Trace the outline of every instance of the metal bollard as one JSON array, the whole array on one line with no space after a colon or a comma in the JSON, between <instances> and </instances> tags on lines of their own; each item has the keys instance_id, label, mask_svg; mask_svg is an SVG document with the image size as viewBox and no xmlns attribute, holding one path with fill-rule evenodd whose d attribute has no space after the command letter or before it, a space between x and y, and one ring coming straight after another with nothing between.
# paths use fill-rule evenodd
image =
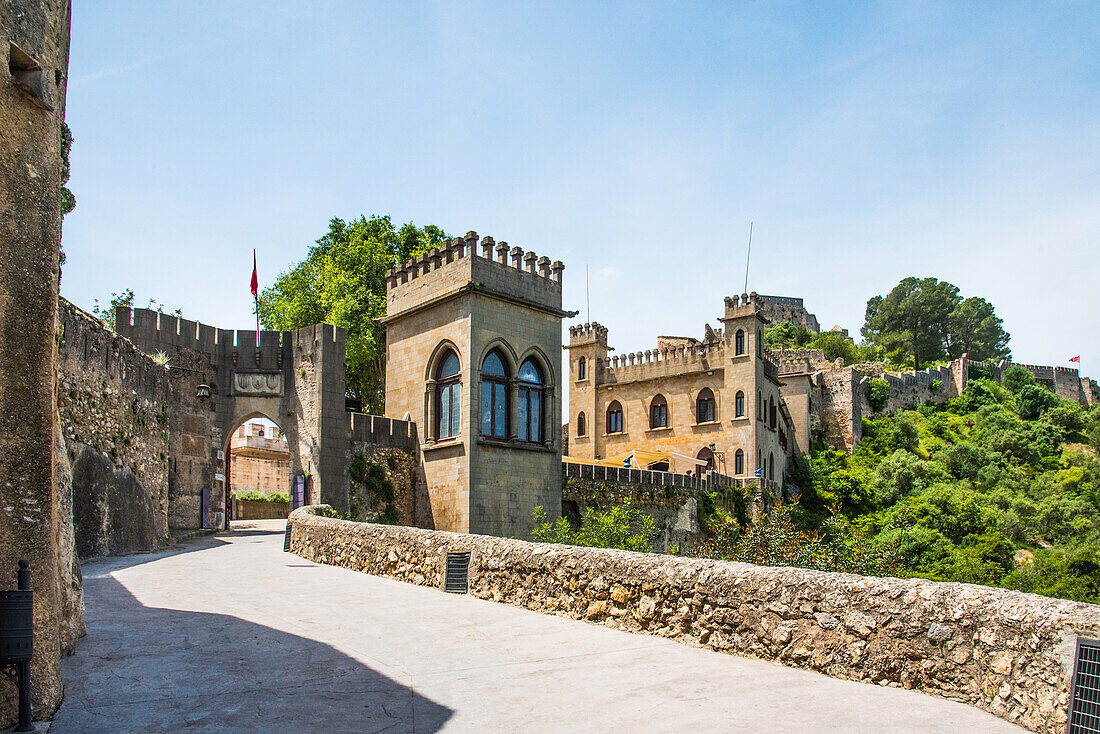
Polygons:
<instances>
[{"instance_id":1,"label":"metal bollard","mask_svg":"<svg viewBox=\"0 0 1100 734\"><path fill-rule=\"evenodd\" d=\"M33 593L30 588L30 578L29 561L18 560L17 591L0 591L0 667L18 688L19 716L15 732L27 732L36 731L31 722L30 677L29 665L33 652Z\"/></svg>"}]
</instances>

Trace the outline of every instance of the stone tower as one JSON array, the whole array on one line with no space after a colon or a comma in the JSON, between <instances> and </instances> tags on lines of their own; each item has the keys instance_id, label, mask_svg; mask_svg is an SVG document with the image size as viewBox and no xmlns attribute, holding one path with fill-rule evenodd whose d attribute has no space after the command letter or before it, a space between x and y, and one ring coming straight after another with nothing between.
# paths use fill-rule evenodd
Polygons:
<instances>
[{"instance_id":1,"label":"stone tower","mask_svg":"<svg viewBox=\"0 0 1100 734\"><path fill-rule=\"evenodd\" d=\"M601 384L609 350L607 328L594 322L570 327L570 340L568 346L571 414L566 417L570 428L570 456L589 459L595 459L596 449L592 436L599 431L603 413L599 411L599 398L597 386Z\"/></svg>"},{"instance_id":2,"label":"stone tower","mask_svg":"<svg viewBox=\"0 0 1100 734\"><path fill-rule=\"evenodd\" d=\"M471 232L387 274L388 315L382 320L387 332L386 414L396 417L410 416L417 424L432 521L436 529L503 536L530 537L534 506L542 506L552 518L561 513L561 370L562 264L517 248Z\"/></svg>"},{"instance_id":3,"label":"stone tower","mask_svg":"<svg viewBox=\"0 0 1100 734\"><path fill-rule=\"evenodd\" d=\"M763 343L763 329L767 322L762 314L763 302L755 292L726 298L722 321L728 358L724 376L726 394L732 396L736 404L737 391L744 392L744 416L738 416L733 410L731 438L735 444L755 448L754 454L745 456L745 473L752 475L759 468L766 479L782 482L786 464L786 437L780 438L784 422L782 413L785 409L777 366Z\"/></svg>"}]
</instances>

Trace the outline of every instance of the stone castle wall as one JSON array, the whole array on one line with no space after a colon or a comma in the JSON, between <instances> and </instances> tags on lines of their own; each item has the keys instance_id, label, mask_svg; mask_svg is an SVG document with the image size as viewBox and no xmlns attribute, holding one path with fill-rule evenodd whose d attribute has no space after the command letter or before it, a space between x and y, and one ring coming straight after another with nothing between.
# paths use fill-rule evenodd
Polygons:
<instances>
[{"instance_id":1,"label":"stone castle wall","mask_svg":"<svg viewBox=\"0 0 1100 734\"><path fill-rule=\"evenodd\" d=\"M396 522L401 525L431 527L431 514L427 506L428 498L419 457L419 444L416 423L358 413L348 413L347 465L350 471L355 461L359 459L381 466L393 486L393 499L388 501L396 512ZM377 521L386 512L385 504L369 494L364 486L349 476L349 505L352 516L365 521Z\"/></svg>"},{"instance_id":2,"label":"stone castle wall","mask_svg":"<svg viewBox=\"0 0 1100 734\"><path fill-rule=\"evenodd\" d=\"M34 719L49 718L63 699L59 660L75 629L65 614L79 614L78 601L70 595L77 570L71 545L72 526L64 490L55 480L57 467L63 464L56 408L56 324L59 278L59 244L61 240L61 140L68 72L70 9L69 0L7 0L0 4L0 113L0 509L0 589L16 589L17 559L29 560L34 598L34 648L30 668L30 688ZM14 685L0 686L0 728L15 724L17 707Z\"/></svg>"},{"instance_id":3,"label":"stone castle wall","mask_svg":"<svg viewBox=\"0 0 1100 734\"><path fill-rule=\"evenodd\" d=\"M62 435L67 453L72 491L76 549L80 558L163 548L168 540L169 465L170 453L168 409L171 394L167 369L137 349L128 339L115 334L93 317L63 299L59 303L58 393L57 403Z\"/></svg>"},{"instance_id":4,"label":"stone castle wall","mask_svg":"<svg viewBox=\"0 0 1100 734\"><path fill-rule=\"evenodd\" d=\"M562 492L563 514L575 521L589 508L604 511L628 501L643 514L653 517L659 534L650 550L667 553L674 546L685 547L705 539L705 528L700 524L699 508L712 494L715 505L735 515L751 511L753 506L775 495L775 487L769 487L770 492L762 492L760 480L735 478L711 472L699 476L664 472L570 463L562 463Z\"/></svg>"},{"instance_id":5,"label":"stone castle wall","mask_svg":"<svg viewBox=\"0 0 1100 734\"><path fill-rule=\"evenodd\" d=\"M817 317L805 309L803 298L760 295L758 297L760 304L760 313L771 326L784 321L803 326L815 332L820 332L820 327Z\"/></svg>"},{"instance_id":6,"label":"stone castle wall","mask_svg":"<svg viewBox=\"0 0 1100 734\"><path fill-rule=\"evenodd\" d=\"M683 643L818 671L833 677L913 689L976 706L1037 733L1058 734L1064 731L1075 638L1100 636L1100 607L976 585L881 578L610 550L530 543L517 540L348 522L315 516L305 507L291 514L290 551L306 559L421 585L441 588L447 552L470 552L469 587L472 596L633 632L671 638Z\"/></svg>"}]
</instances>

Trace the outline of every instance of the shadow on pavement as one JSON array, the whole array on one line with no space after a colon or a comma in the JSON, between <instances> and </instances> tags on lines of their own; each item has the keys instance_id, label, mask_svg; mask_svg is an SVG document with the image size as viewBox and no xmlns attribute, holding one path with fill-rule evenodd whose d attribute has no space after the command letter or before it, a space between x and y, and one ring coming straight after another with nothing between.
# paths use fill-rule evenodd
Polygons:
<instances>
[{"instance_id":1,"label":"shadow on pavement","mask_svg":"<svg viewBox=\"0 0 1100 734\"><path fill-rule=\"evenodd\" d=\"M88 610L88 636L78 645L76 654L62 662L66 697L50 731L54 734L73 732L156 732L185 730L199 732L436 732L451 718L453 712L326 644L225 615L145 607L120 583L106 574L88 582L95 605Z\"/></svg>"}]
</instances>

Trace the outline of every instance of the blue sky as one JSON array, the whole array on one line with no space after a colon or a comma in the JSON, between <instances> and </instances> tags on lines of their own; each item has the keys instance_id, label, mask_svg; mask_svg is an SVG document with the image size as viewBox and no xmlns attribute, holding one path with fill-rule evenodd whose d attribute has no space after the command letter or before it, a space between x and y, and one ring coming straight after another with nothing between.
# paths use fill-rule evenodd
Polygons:
<instances>
[{"instance_id":1,"label":"blue sky","mask_svg":"<svg viewBox=\"0 0 1100 734\"><path fill-rule=\"evenodd\" d=\"M1083 372L1100 378L1100 346L1094 321L1100 309L1100 5L1093 3L583 3L97 2L74 3L67 116L74 138L71 185L79 206L65 221L63 296L86 308L124 288L221 328L248 328L253 319L248 285L253 247L258 250L262 284L301 258L332 217L384 214L460 234L470 229L566 262L565 307L585 311L585 267L590 270L591 316L609 327L612 345L625 352L653 346L656 334L698 335L721 314L723 296L742 291L748 222L754 222L750 291L803 297L827 329L836 322L858 333L868 296L885 293L905 275L936 276L991 301L1006 324L1017 361L1058 365L1081 353Z\"/></svg>"}]
</instances>

